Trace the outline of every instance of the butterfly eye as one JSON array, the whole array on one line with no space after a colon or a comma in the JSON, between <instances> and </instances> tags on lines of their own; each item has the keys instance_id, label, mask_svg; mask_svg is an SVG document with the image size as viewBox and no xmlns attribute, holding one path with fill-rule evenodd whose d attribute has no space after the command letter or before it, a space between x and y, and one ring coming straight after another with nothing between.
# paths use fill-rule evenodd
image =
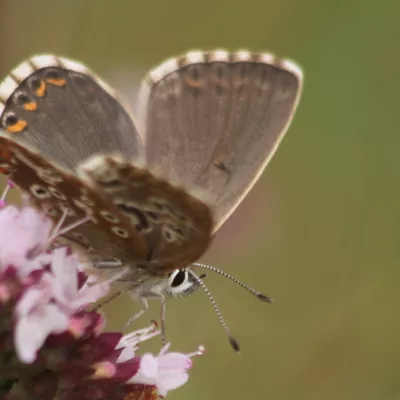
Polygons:
<instances>
[{"instance_id":1,"label":"butterfly eye","mask_svg":"<svg viewBox=\"0 0 400 400\"><path fill-rule=\"evenodd\" d=\"M176 273L172 276L172 280L170 283L171 287L175 288L178 287L183 284L186 280L188 275L186 270L177 270Z\"/></svg>"},{"instance_id":2,"label":"butterfly eye","mask_svg":"<svg viewBox=\"0 0 400 400\"><path fill-rule=\"evenodd\" d=\"M199 286L198 280L192 271L188 269L180 269L173 271L170 275L168 279L168 284L169 286L167 290L168 294L178 298L187 296L197 289Z\"/></svg>"}]
</instances>

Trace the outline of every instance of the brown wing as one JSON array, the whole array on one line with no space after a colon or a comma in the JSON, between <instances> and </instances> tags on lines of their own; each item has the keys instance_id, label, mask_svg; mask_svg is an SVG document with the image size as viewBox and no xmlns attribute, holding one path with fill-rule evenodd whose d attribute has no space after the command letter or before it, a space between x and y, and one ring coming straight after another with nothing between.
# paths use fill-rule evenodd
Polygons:
<instances>
[{"instance_id":1,"label":"brown wing","mask_svg":"<svg viewBox=\"0 0 400 400\"><path fill-rule=\"evenodd\" d=\"M83 181L95 191L100 193L129 220L136 230L145 237L148 249L148 267L156 271L169 271L176 268L185 267L198 259L206 250L211 240L212 226L211 213L208 206L194 196L162 179L157 178L146 169L142 169L119 157L115 157L99 155L92 158L80 166L79 173Z\"/></svg>"},{"instance_id":2,"label":"brown wing","mask_svg":"<svg viewBox=\"0 0 400 400\"><path fill-rule=\"evenodd\" d=\"M64 226L77 222L86 216L90 216L90 220L77 227L64 236L80 244L86 248L90 248L100 255L116 258L129 265L136 265L146 260L148 250L144 239L114 205L105 199L84 182L69 172L46 160L38 153L21 145L10 138L8 134L0 132L0 164L11 173L11 178L22 190L30 195L35 205L40 208L46 210L47 214L57 223L66 209L68 212Z\"/></svg>"}]
</instances>

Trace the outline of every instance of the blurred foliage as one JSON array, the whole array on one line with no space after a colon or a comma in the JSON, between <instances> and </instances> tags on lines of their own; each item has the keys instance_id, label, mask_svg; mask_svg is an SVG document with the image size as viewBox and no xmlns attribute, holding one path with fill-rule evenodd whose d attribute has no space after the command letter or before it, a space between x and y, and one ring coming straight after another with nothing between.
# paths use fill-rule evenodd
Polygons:
<instances>
[{"instance_id":1,"label":"blurred foliage","mask_svg":"<svg viewBox=\"0 0 400 400\"><path fill-rule=\"evenodd\" d=\"M399 151L400 101L399 47L400 29L398 22L400 3L396 0L279 0L204 0L200 2L177 0L162 1L46 0L0 0L0 72L3 77L13 66L35 53L51 52L82 60L132 98L139 76L164 58L195 48L245 48L270 51L295 60L303 67L306 77L304 95L288 136L262 179L220 232L205 260L234 274L275 298L273 306L259 303L241 289L210 273L207 279L233 332L242 345L243 353L238 357L231 351L207 299L201 292L183 301L171 300L168 305L168 335L175 349L191 351L200 343L207 345L207 355L195 362L189 385L169 395L174 399L280 399L313 400L400 399L399 361L400 357L399 231L400 179ZM119 328L137 307L126 297L106 307L110 328ZM155 302L152 312L141 320L140 327L152 317L157 317L158 308Z\"/></svg>"}]
</instances>

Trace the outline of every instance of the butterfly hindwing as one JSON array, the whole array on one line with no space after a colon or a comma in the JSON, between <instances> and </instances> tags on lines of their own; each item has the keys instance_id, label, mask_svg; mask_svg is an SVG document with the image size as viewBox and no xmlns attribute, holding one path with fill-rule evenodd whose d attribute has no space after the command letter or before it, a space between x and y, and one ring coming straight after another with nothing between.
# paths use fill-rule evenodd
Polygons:
<instances>
[{"instance_id":1,"label":"butterfly hindwing","mask_svg":"<svg viewBox=\"0 0 400 400\"><path fill-rule=\"evenodd\" d=\"M6 133L0 132L0 162L11 173L11 177L18 187L30 196L33 204L47 213L55 222L59 221L64 212L67 212L64 226L77 222L87 216L91 219L67 233L66 237L86 248L94 250L99 254L116 258L128 264L137 263L147 258L147 247L144 239L113 205L81 180L77 176L47 160L38 153L16 142Z\"/></svg>"},{"instance_id":2,"label":"butterfly hindwing","mask_svg":"<svg viewBox=\"0 0 400 400\"><path fill-rule=\"evenodd\" d=\"M167 271L186 266L194 262L204 253L211 241L212 221L211 213L208 206L196 197L164 180L158 178L145 168L140 168L132 163L120 157L98 155L93 157L81 165L78 172L83 181L95 191L101 194L126 217L145 238L149 249L149 266L154 269Z\"/></svg>"}]
</instances>

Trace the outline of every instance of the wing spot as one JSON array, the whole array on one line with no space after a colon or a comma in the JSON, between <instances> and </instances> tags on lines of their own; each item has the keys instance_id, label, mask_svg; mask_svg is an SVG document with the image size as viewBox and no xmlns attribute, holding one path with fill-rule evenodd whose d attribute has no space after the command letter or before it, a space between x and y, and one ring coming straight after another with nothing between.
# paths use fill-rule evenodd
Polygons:
<instances>
[{"instance_id":1,"label":"wing spot","mask_svg":"<svg viewBox=\"0 0 400 400\"><path fill-rule=\"evenodd\" d=\"M23 131L27 126L28 125L27 121L20 119L22 120L16 120L18 121L13 124L9 123L6 127L8 132L13 133L19 133ZM6 123L7 125L7 117L6 119Z\"/></svg>"},{"instance_id":2,"label":"wing spot","mask_svg":"<svg viewBox=\"0 0 400 400\"><path fill-rule=\"evenodd\" d=\"M202 82L200 80L192 79L188 77L187 76L186 81L187 85L194 89L199 89L204 86Z\"/></svg>"},{"instance_id":3,"label":"wing spot","mask_svg":"<svg viewBox=\"0 0 400 400\"><path fill-rule=\"evenodd\" d=\"M131 202L125 202L117 199L114 203L120 211L124 214L129 216L135 220L135 229L139 232L145 231L147 230L151 230L151 227L144 213L141 209L137 207L135 203Z\"/></svg>"},{"instance_id":4,"label":"wing spot","mask_svg":"<svg viewBox=\"0 0 400 400\"><path fill-rule=\"evenodd\" d=\"M23 108L28 111L37 111L37 103L33 101L29 102L23 105Z\"/></svg>"},{"instance_id":5,"label":"wing spot","mask_svg":"<svg viewBox=\"0 0 400 400\"><path fill-rule=\"evenodd\" d=\"M168 242L172 242L173 240L172 235L170 231L166 229L163 229L163 235L164 239Z\"/></svg>"},{"instance_id":6,"label":"wing spot","mask_svg":"<svg viewBox=\"0 0 400 400\"><path fill-rule=\"evenodd\" d=\"M49 83L56 86L61 87L65 86L67 83L67 81L66 80L62 78L56 79L49 78L45 80Z\"/></svg>"},{"instance_id":7,"label":"wing spot","mask_svg":"<svg viewBox=\"0 0 400 400\"><path fill-rule=\"evenodd\" d=\"M2 123L3 127L7 128L10 125L15 125L18 121L18 117L13 113L8 113L2 116Z\"/></svg>"},{"instance_id":8,"label":"wing spot","mask_svg":"<svg viewBox=\"0 0 400 400\"><path fill-rule=\"evenodd\" d=\"M47 90L45 81L35 76L34 76L30 78L28 82L29 86L34 90L35 94L39 97L43 97L47 94L46 93Z\"/></svg>"},{"instance_id":9,"label":"wing spot","mask_svg":"<svg viewBox=\"0 0 400 400\"><path fill-rule=\"evenodd\" d=\"M36 102L30 99L28 95L20 92L15 95L14 99L14 103L19 106L21 106L27 111L36 111L38 106Z\"/></svg>"},{"instance_id":10,"label":"wing spot","mask_svg":"<svg viewBox=\"0 0 400 400\"><path fill-rule=\"evenodd\" d=\"M162 234L165 240L170 243L175 242L179 245L180 243L181 245L181 239L178 235L175 228L168 224L169 225L164 225L162 229Z\"/></svg>"},{"instance_id":11,"label":"wing spot","mask_svg":"<svg viewBox=\"0 0 400 400\"><path fill-rule=\"evenodd\" d=\"M61 87L65 86L67 83L66 79L64 79L61 75L59 71L52 69L50 69L46 71L46 82L56 86Z\"/></svg>"},{"instance_id":12,"label":"wing spot","mask_svg":"<svg viewBox=\"0 0 400 400\"><path fill-rule=\"evenodd\" d=\"M116 235L120 237L125 239L129 237L129 232L126 230L117 226L115 226L111 228L112 232Z\"/></svg>"},{"instance_id":13,"label":"wing spot","mask_svg":"<svg viewBox=\"0 0 400 400\"><path fill-rule=\"evenodd\" d=\"M159 219L159 215L156 213L155 212L146 210L145 213L150 221L155 222L157 222Z\"/></svg>"},{"instance_id":14,"label":"wing spot","mask_svg":"<svg viewBox=\"0 0 400 400\"><path fill-rule=\"evenodd\" d=\"M170 223L166 224L167 228L171 231L172 231L182 239L183 239L187 238L182 229L176 227L172 224L168 224Z\"/></svg>"},{"instance_id":15,"label":"wing spot","mask_svg":"<svg viewBox=\"0 0 400 400\"><path fill-rule=\"evenodd\" d=\"M118 223L119 221L119 219L110 212L107 210L100 210L100 213L103 218L107 221L113 223Z\"/></svg>"},{"instance_id":16,"label":"wing spot","mask_svg":"<svg viewBox=\"0 0 400 400\"><path fill-rule=\"evenodd\" d=\"M31 185L30 190L33 195L37 198L39 199L43 199L50 198L51 196L50 192L43 187L37 184L33 184L35 185Z\"/></svg>"},{"instance_id":17,"label":"wing spot","mask_svg":"<svg viewBox=\"0 0 400 400\"><path fill-rule=\"evenodd\" d=\"M204 86L204 82L201 77L197 65L191 65L187 67L187 72L186 70L185 78L186 84L190 87L194 89L199 89L203 87Z\"/></svg>"}]
</instances>

